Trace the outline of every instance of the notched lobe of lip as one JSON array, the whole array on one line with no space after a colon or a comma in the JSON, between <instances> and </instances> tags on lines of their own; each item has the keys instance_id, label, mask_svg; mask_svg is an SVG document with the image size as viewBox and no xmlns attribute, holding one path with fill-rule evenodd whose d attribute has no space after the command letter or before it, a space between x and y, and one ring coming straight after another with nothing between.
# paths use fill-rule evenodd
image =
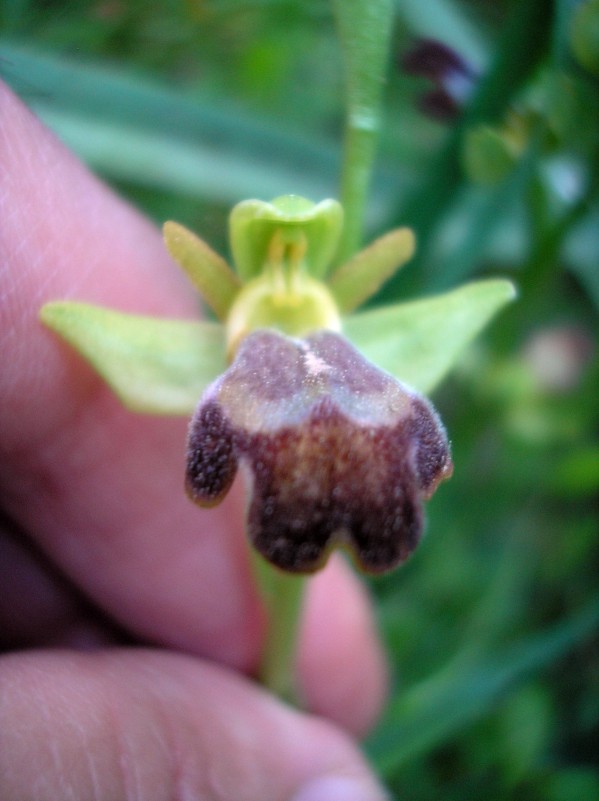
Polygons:
<instances>
[{"instance_id":1,"label":"notched lobe of lip","mask_svg":"<svg viewBox=\"0 0 599 801\"><path fill-rule=\"evenodd\" d=\"M422 502L452 470L446 433L430 402L374 366L337 333L321 332L298 342L271 331L258 331L246 337L232 366L206 392L189 426L187 488L192 499L204 507L221 501L231 485L239 462L247 468L252 481L247 523L248 535L259 552L275 565L290 572L312 572L323 565L334 546L347 547L362 570L379 574L405 561L417 545L423 529Z\"/></svg>"},{"instance_id":2,"label":"notched lobe of lip","mask_svg":"<svg viewBox=\"0 0 599 801\"><path fill-rule=\"evenodd\" d=\"M225 496L234 480L237 471L238 459L233 446L232 430L225 418L222 408L213 401L209 401L198 410L190 432L187 461L186 486L188 493L192 499L203 506L209 507L218 504Z\"/></svg>"}]
</instances>

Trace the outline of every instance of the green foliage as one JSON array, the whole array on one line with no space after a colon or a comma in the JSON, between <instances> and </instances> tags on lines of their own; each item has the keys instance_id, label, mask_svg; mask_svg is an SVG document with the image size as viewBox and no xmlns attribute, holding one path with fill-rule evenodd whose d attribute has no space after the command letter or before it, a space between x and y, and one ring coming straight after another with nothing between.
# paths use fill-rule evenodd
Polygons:
<instances>
[{"instance_id":1,"label":"green foliage","mask_svg":"<svg viewBox=\"0 0 599 801\"><path fill-rule=\"evenodd\" d=\"M599 2L595 0L585 0L576 10L573 16L571 30L571 40L573 52L581 65L595 75L599 75Z\"/></svg>"},{"instance_id":2,"label":"green foliage","mask_svg":"<svg viewBox=\"0 0 599 801\"><path fill-rule=\"evenodd\" d=\"M486 125L480 125L469 130L464 138L463 162L465 171L471 181L486 184L494 184L506 177L516 164L518 154L518 149L503 132Z\"/></svg>"},{"instance_id":3,"label":"green foliage","mask_svg":"<svg viewBox=\"0 0 599 801\"><path fill-rule=\"evenodd\" d=\"M518 285L519 297L465 355L436 398L452 438L456 473L429 504L427 539L402 571L371 586L395 678L388 710L368 743L368 751L394 794L403 800L484 798L488 801L590 801L597 796L596 745L599 710L595 633L597 442L599 251L599 92L587 58L589 29L576 29L575 10L597 5L566 0L479 4L469 0L396 0L379 154L366 216L368 239L399 226L413 226L419 244L416 257L382 288L366 318L383 303L417 302L469 280L507 275ZM228 206L248 196L266 199L291 191L313 198L338 196L339 145L344 109L341 97L341 57L328 2L280 0L99 4L90 2L42 4L3 2L2 73L50 124L99 171L161 223L166 217L180 219L223 251ZM480 73L461 116L445 125L423 117L416 105L425 83L402 74L395 62L422 33L458 48ZM464 170L464 147L470 130L505 130L516 111L527 130L512 168L493 184L474 183ZM198 394L204 368L198 365Z\"/></svg>"},{"instance_id":4,"label":"green foliage","mask_svg":"<svg viewBox=\"0 0 599 801\"><path fill-rule=\"evenodd\" d=\"M398 771L406 761L444 741L468 722L483 715L504 696L506 690L524 675L542 667L570 649L580 638L593 632L599 623L599 598L581 614L548 632L541 633L496 654L470 654L464 649L455 660L396 698L386 711L386 716L379 729L369 740L369 749L384 772ZM514 763L528 755L519 749L510 760L516 775L521 772L521 766ZM522 723L513 730L513 736L522 735ZM512 706L505 717L518 715L518 710ZM539 714L537 697L533 711ZM539 738L538 732L532 732L532 738ZM534 755L535 747L533 742L530 748Z\"/></svg>"}]
</instances>

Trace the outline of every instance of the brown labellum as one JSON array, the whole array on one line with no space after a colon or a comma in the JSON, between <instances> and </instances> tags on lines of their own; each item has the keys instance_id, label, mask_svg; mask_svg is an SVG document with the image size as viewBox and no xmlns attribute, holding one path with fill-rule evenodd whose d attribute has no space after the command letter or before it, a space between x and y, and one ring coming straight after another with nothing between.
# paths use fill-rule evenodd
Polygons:
<instances>
[{"instance_id":1,"label":"brown labellum","mask_svg":"<svg viewBox=\"0 0 599 801\"><path fill-rule=\"evenodd\" d=\"M246 336L231 367L206 391L190 424L186 487L192 499L205 507L221 501L234 479L238 463L247 466L252 483L247 525L250 540L261 554L278 567L293 572L312 572L323 565L333 547L346 546L362 570L373 573L385 572L405 560L416 547L423 529L422 500L431 496L439 482L451 474L452 466L446 432L430 402L363 358L342 336L325 330L299 341L265 329Z\"/></svg>"}]
</instances>

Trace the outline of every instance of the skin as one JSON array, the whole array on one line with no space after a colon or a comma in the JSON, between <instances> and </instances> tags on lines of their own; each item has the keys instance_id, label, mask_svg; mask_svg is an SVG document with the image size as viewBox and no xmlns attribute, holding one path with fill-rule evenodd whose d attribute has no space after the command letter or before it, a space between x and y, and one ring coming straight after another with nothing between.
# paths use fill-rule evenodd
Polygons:
<instances>
[{"instance_id":1,"label":"skin","mask_svg":"<svg viewBox=\"0 0 599 801\"><path fill-rule=\"evenodd\" d=\"M385 665L365 593L342 559L336 557L311 581L300 640L297 669L308 712L290 710L251 681L265 631L263 615L251 578L242 527L243 493L238 483L220 507L200 512L182 492L186 420L137 416L127 412L80 358L37 321L38 310L46 300L77 299L137 313L188 318L195 316L197 300L185 278L169 259L156 229L91 175L6 88L0 85L0 400L0 797L8 801L38 799L263 801L383 798L381 791L359 753L354 738L365 733L377 717L385 694Z\"/></svg>"}]
</instances>

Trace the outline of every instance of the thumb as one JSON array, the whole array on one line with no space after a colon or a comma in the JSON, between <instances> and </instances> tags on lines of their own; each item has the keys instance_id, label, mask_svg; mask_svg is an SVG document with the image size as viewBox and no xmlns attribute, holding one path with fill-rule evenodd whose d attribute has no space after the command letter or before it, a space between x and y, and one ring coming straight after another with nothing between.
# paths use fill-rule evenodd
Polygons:
<instances>
[{"instance_id":1,"label":"thumb","mask_svg":"<svg viewBox=\"0 0 599 801\"><path fill-rule=\"evenodd\" d=\"M191 657L154 651L131 650L86 654L40 652L0 659L0 797L28 801L41 798L156 801L173 798L220 801L383 801L384 795L351 740L327 722L288 709L244 678Z\"/></svg>"}]
</instances>

